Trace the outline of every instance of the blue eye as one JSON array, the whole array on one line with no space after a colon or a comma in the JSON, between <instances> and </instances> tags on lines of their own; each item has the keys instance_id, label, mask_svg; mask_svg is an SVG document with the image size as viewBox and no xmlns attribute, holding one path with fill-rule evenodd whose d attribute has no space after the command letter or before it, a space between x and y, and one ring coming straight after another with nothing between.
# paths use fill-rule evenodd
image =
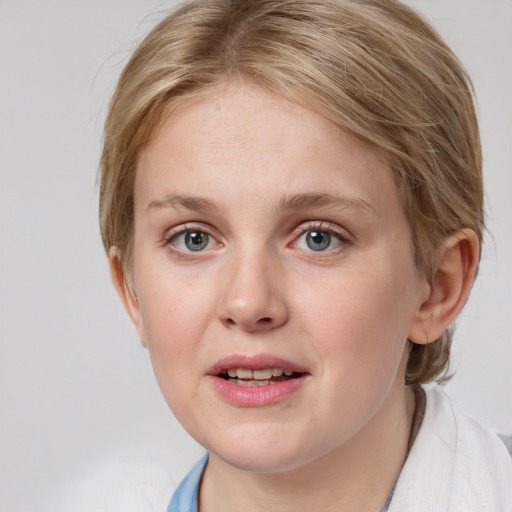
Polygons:
<instances>
[{"instance_id":1,"label":"blue eye","mask_svg":"<svg viewBox=\"0 0 512 512\"><path fill-rule=\"evenodd\" d=\"M306 243L309 248L314 251L322 251L328 248L331 242L331 234L325 231L315 230L311 230L306 233Z\"/></svg>"},{"instance_id":2,"label":"blue eye","mask_svg":"<svg viewBox=\"0 0 512 512\"><path fill-rule=\"evenodd\" d=\"M187 252L199 252L211 247L211 246L214 241L212 237L203 231L195 230L187 230L173 236L170 241L177 249Z\"/></svg>"},{"instance_id":3,"label":"blue eye","mask_svg":"<svg viewBox=\"0 0 512 512\"><path fill-rule=\"evenodd\" d=\"M342 236L327 230L317 229L309 229L301 234L294 245L299 249L317 252L321 252L335 249L341 246L345 241Z\"/></svg>"},{"instance_id":4,"label":"blue eye","mask_svg":"<svg viewBox=\"0 0 512 512\"><path fill-rule=\"evenodd\" d=\"M186 232L184 240L185 245L189 250L194 251L200 251L204 249L208 246L209 240L209 235L205 233L197 231L199 232Z\"/></svg>"}]
</instances>

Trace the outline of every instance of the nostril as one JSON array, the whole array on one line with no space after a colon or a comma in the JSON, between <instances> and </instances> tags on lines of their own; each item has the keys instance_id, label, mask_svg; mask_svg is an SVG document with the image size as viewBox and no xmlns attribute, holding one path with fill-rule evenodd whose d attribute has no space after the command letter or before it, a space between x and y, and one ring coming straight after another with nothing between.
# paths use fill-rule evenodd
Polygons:
<instances>
[{"instance_id":1,"label":"nostril","mask_svg":"<svg viewBox=\"0 0 512 512\"><path fill-rule=\"evenodd\" d=\"M249 331L257 331L261 329L265 330L273 327L274 320L271 316L267 316L258 319L253 323L248 322L246 323L242 322L230 317L227 317L223 319L224 324L229 327L234 327L238 325Z\"/></svg>"}]
</instances>

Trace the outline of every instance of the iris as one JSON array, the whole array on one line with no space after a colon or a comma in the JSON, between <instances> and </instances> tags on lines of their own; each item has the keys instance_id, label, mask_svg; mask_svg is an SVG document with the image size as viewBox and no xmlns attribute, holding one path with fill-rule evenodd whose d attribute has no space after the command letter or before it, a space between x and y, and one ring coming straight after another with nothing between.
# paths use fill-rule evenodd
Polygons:
<instances>
[{"instance_id":1,"label":"iris","mask_svg":"<svg viewBox=\"0 0 512 512\"><path fill-rule=\"evenodd\" d=\"M200 251L207 247L209 240L209 234L199 231L194 231L192 232L186 232L184 240L185 246L191 251Z\"/></svg>"},{"instance_id":2,"label":"iris","mask_svg":"<svg viewBox=\"0 0 512 512\"><path fill-rule=\"evenodd\" d=\"M315 230L310 230L306 235L306 243L309 248L314 251L322 251L328 248L330 244L331 240L331 234L325 231Z\"/></svg>"}]
</instances>

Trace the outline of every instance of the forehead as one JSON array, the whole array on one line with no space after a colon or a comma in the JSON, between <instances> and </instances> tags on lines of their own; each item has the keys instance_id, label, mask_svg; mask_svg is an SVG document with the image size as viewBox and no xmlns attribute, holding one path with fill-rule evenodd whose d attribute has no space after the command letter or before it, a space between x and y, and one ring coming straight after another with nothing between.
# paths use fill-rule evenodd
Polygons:
<instances>
[{"instance_id":1,"label":"forehead","mask_svg":"<svg viewBox=\"0 0 512 512\"><path fill-rule=\"evenodd\" d=\"M188 101L169 116L149 145L140 153L135 192L136 205L161 199L166 194L195 194L216 199L221 203L232 192L237 198L275 195L275 200L285 192L289 194L320 193L342 193L372 203L381 203L382 199L399 201L389 165L367 146L326 118L305 107L255 87L231 84L202 95L196 99Z\"/></svg>"}]
</instances>

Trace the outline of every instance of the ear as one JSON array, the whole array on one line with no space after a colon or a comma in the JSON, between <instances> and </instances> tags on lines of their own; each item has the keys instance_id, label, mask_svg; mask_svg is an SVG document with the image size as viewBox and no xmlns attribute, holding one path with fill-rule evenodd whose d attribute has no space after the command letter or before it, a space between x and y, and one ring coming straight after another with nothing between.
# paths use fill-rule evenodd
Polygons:
<instances>
[{"instance_id":1,"label":"ear","mask_svg":"<svg viewBox=\"0 0 512 512\"><path fill-rule=\"evenodd\" d=\"M453 322L463 307L469 295L477 270L479 259L479 239L472 229L463 229L448 237L438 253L437 261L432 280L429 285L427 299L423 302L411 327L408 338L413 342L419 344L425 344L437 340Z\"/></svg>"},{"instance_id":2,"label":"ear","mask_svg":"<svg viewBox=\"0 0 512 512\"><path fill-rule=\"evenodd\" d=\"M108 254L109 265L111 278L125 309L136 328L143 345L147 346L138 302L135 295L126 278L121 261L119 250L115 247L111 247Z\"/></svg>"}]
</instances>

